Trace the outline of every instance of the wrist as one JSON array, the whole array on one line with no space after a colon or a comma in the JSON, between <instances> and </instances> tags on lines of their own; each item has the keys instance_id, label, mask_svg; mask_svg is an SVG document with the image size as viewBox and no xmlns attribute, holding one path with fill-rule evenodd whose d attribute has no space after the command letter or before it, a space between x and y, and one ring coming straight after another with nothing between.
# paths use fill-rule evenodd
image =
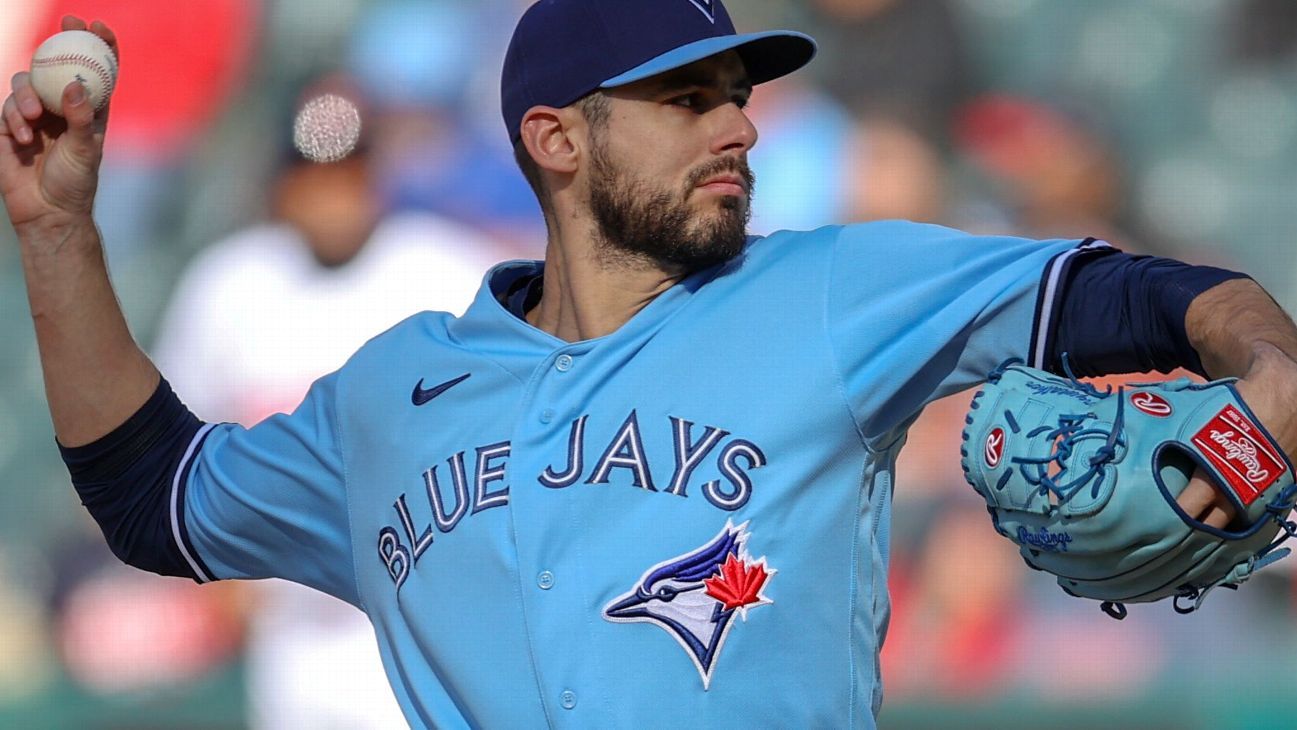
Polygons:
<instances>
[{"instance_id":1,"label":"wrist","mask_svg":"<svg viewBox=\"0 0 1297 730\"><path fill-rule=\"evenodd\" d=\"M93 219L89 214L48 214L30 222L14 226L21 251L25 254L43 256L74 251L88 244L97 249L99 244L99 231Z\"/></svg>"},{"instance_id":2,"label":"wrist","mask_svg":"<svg viewBox=\"0 0 1297 730\"><path fill-rule=\"evenodd\" d=\"M1297 456L1297 420L1292 415L1297 412L1297 363L1277 346L1265 341L1257 341L1251 345L1251 364L1236 386L1244 400L1289 456Z\"/></svg>"}]
</instances>

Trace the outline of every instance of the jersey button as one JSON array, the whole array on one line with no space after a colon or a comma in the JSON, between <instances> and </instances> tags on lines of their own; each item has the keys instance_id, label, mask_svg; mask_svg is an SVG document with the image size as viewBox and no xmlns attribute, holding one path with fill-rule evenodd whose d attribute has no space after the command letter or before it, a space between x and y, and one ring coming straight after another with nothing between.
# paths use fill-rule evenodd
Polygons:
<instances>
[{"instance_id":1,"label":"jersey button","mask_svg":"<svg viewBox=\"0 0 1297 730\"><path fill-rule=\"evenodd\" d=\"M539 418L540 422L547 424L551 422L554 418L556 414L553 409L546 409L540 414Z\"/></svg>"},{"instance_id":2,"label":"jersey button","mask_svg":"<svg viewBox=\"0 0 1297 730\"><path fill-rule=\"evenodd\" d=\"M577 703L577 697L574 691L568 690L564 690L560 695L560 701L563 708L569 710L574 709Z\"/></svg>"},{"instance_id":3,"label":"jersey button","mask_svg":"<svg viewBox=\"0 0 1297 730\"><path fill-rule=\"evenodd\" d=\"M555 579L553 573L547 570L539 573L537 579L537 583L540 588L544 590L548 590L553 587Z\"/></svg>"},{"instance_id":4,"label":"jersey button","mask_svg":"<svg viewBox=\"0 0 1297 730\"><path fill-rule=\"evenodd\" d=\"M567 372L573 367L574 361L570 355L564 354L556 358L555 366L558 371L563 372Z\"/></svg>"}]
</instances>

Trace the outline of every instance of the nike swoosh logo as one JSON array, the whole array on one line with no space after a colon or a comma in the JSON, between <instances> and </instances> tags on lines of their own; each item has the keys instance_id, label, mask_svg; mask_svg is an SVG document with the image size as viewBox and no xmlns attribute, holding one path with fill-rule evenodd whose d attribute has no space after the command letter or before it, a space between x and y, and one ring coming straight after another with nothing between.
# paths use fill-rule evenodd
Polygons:
<instances>
[{"instance_id":1,"label":"nike swoosh logo","mask_svg":"<svg viewBox=\"0 0 1297 730\"><path fill-rule=\"evenodd\" d=\"M452 387L469 378L472 373L467 373L459 377L440 384L430 389L423 389L423 378L417 383L412 393L411 399L414 406L421 406L437 397Z\"/></svg>"}]
</instances>

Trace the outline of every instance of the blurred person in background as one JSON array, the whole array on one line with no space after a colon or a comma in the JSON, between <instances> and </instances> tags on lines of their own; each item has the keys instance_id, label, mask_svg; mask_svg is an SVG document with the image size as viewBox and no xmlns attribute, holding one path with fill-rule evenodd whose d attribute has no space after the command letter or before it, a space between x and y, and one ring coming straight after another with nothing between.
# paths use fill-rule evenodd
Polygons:
<instances>
[{"instance_id":1,"label":"blurred person in background","mask_svg":"<svg viewBox=\"0 0 1297 730\"><path fill-rule=\"evenodd\" d=\"M1132 235L1121 220L1126 192L1119 156L1093 121L1040 101L1006 94L988 94L974 100L961 109L953 124L957 148L985 178L984 188L998 194L991 205L1000 207L1002 220L980 221L981 226L1009 227L1028 237L1070 236L1080 231L1127 248L1144 248L1148 237Z\"/></svg>"},{"instance_id":2,"label":"blurred person in background","mask_svg":"<svg viewBox=\"0 0 1297 730\"><path fill-rule=\"evenodd\" d=\"M1287 0L1238 0L1222 5L1224 16L1222 25L1227 29L1229 40L1229 59L1240 66L1266 65L1280 66L1292 60L1297 51L1297 4Z\"/></svg>"},{"instance_id":3,"label":"blurred person in background","mask_svg":"<svg viewBox=\"0 0 1297 730\"><path fill-rule=\"evenodd\" d=\"M843 105L804 80L791 75L770 83L746 110L761 131L762 143L750 151L750 165L761 181L760 204L753 212L749 229L760 234L782 229L809 230L842 220L865 221L898 219L949 224L946 208L947 170L937 143L901 119L881 114L850 114Z\"/></svg>"},{"instance_id":4,"label":"blurred person in background","mask_svg":"<svg viewBox=\"0 0 1297 730\"><path fill-rule=\"evenodd\" d=\"M947 171L941 153L933 139L901 118L880 114L864 114L855 119L849 132L843 165L844 175L838 186L843 192L843 218L850 220L862 221L895 219L947 224L951 223L947 210Z\"/></svg>"},{"instance_id":5,"label":"blurred person in background","mask_svg":"<svg viewBox=\"0 0 1297 730\"><path fill-rule=\"evenodd\" d=\"M812 64L805 75L794 75L771 82L750 102L750 115L761 131L762 143L751 150L751 166L760 178L759 205L754 207L750 228L759 234L781 229L806 230L844 220L863 221L897 219L948 224L945 150L951 112L968 93L971 73L963 32L953 5L947 0L810 0L806 2L743 0L735 3L763 23L807 28L831 63Z\"/></svg>"},{"instance_id":6,"label":"blurred person in background","mask_svg":"<svg viewBox=\"0 0 1297 730\"><path fill-rule=\"evenodd\" d=\"M988 696L1015 677L1024 648L1023 618L1026 612L1022 560L1014 548L985 527L985 507L974 500L953 500L946 495L925 500L922 520L905 521L899 512L889 584L894 609L882 655L882 671L889 699L921 701L934 695L957 701ZM914 494L906 498L913 504Z\"/></svg>"},{"instance_id":7,"label":"blurred person in background","mask_svg":"<svg viewBox=\"0 0 1297 730\"><path fill-rule=\"evenodd\" d=\"M478 73L484 68L495 68L500 64L490 41L500 35L487 8L478 0L380 0L365 9L347 43L348 65L375 108L373 142L374 185L390 210L424 211L446 217L538 253L534 242L544 233L537 223L540 211L528 186L516 171L510 147L500 143L493 114L489 131L484 129L468 99Z\"/></svg>"},{"instance_id":8,"label":"blurred person in background","mask_svg":"<svg viewBox=\"0 0 1297 730\"><path fill-rule=\"evenodd\" d=\"M898 121L939 146L944 144L947 120L955 107L968 95L975 73L956 3L951 0L742 0L734 5L748 7L766 24L785 24L806 29L819 42L823 56L834 61L807 69L811 81L858 118L881 117Z\"/></svg>"},{"instance_id":9,"label":"blurred person in background","mask_svg":"<svg viewBox=\"0 0 1297 730\"><path fill-rule=\"evenodd\" d=\"M747 108L762 132L763 144L753 148L749 158L753 171L761 178L760 205L754 208L749 225L754 232L766 234L782 229L807 230L830 224L840 219L846 202L841 179L850 174L846 153L852 121L846 109L831 97L795 74L770 82Z\"/></svg>"},{"instance_id":10,"label":"blurred person in background","mask_svg":"<svg viewBox=\"0 0 1297 730\"><path fill-rule=\"evenodd\" d=\"M427 212L387 212L376 170L373 133L366 125L356 150L341 161L319 164L303 158L287 140L293 124L284 123L279 130L284 139L283 160L271 186L271 219L242 230L202 251L182 277L152 352L156 361L184 393L189 406L214 418L251 426L273 413L293 411L313 380L337 368L369 338L414 313L430 308L458 312L467 305L487 268L507 253L500 245L475 230ZM382 669L372 628L363 613L335 599L297 584L274 580L252 585L247 652L251 726L258 728L371 729L406 727ZM365 125L375 116L357 84L342 75L332 75L310 82L298 98L299 105L328 93L357 102Z\"/></svg>"},{"instance_id":11,"label":"blurred person in background","mask_svg":"<svg viewBox=\"0 0 1297 730\"><path fill-rule=\"evenodd\" d=\"M183 696L200 682L212 679L238 662L243 647L245 600L243 587L231 585L210 592L191 582L163 580L125 568L105 546L94 522L84 521L84 529L74 535L64 535L50 554L51 577L47 607L51 620L57 654L69 678L90 695L127 701L155 695Z\"/></svg>"}]
</instances>

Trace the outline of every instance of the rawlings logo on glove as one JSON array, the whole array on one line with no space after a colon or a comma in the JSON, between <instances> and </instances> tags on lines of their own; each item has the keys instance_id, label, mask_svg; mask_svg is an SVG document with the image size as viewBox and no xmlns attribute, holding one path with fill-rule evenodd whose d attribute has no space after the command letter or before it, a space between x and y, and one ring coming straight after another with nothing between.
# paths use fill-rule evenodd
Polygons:
<instances>
[{"instance_id":1,"label":"rawlings logo on glove","mask_svg":"<svg viewBox=\"0 0 1297 730\"><path fill-rule=\"evenodd\" d=\"M1017 544L1027 565L1052 573L1069 594L1101 600L1104 611L1119 619L1126 615L1125 603L1174 598L1176 611L1192 612L1215 586L1236 587L1257 570L1289 554L1278 545L1297 532L1297 525L1287 519L1297 493L1292 465L1243 402L1230 379L1198 384L1185 379L1162 383L1132 384L1106 393L1073 378L1060 377L1010 362L990 373L986 386L974 396L963 435L962 464L967 480L985 500L997 531ZM1235 507L1239 518L1228 529L1219 530L1195 521L1176 502L1197 468L1213 480Z\"/></svg>"}]
</instances>

